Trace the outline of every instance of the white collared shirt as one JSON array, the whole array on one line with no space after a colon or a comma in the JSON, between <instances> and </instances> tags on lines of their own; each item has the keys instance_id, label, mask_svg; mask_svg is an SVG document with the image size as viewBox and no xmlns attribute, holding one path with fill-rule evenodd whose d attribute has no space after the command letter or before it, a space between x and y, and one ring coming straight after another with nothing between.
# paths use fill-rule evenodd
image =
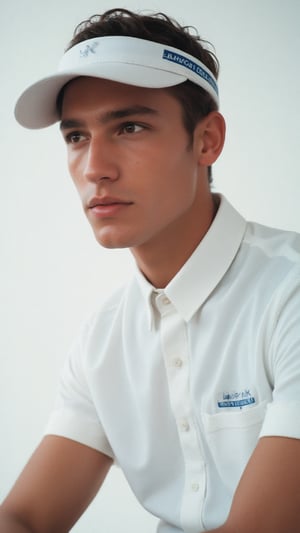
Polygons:
<instances>
[{"instance_id":1,"label":"white collared shirt","mask_svg":"<svg viewBox=\"0 0 300 533\"><path fill-rule=\"evenodd\" d=\"M138 271L126 287L116 292L86 325L71 352L62 375L59 398L46 432L76 440L111 456L122 469L136 496L145 508L160 518L159 533L197 533L222 525L227 517L235 490L248 460L260 436L277 435L300 438L300 236L290 232L283 232L245 221L222 196L218 212L209 230L192 256L164 290L155 290Z\"/></svg>"}]
</instances>

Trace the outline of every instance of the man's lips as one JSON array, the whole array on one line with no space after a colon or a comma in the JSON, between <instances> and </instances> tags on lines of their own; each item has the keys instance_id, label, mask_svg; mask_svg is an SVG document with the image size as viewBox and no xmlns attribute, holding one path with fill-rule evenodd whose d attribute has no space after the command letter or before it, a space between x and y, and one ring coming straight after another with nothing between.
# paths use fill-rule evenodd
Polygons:
<instances>
[{"instance_id":1,"label":"man's lips","mask_svg":"<svg viewBox=\"0 0 300 533\"><path fill-rule=\"evenodd\" d=\"M120 210L125 207L132 205L132 202L126 201L119 198L106 196L107 197L94 197L89 200L87 204L88 211L92 212L95 216L100 217L111 216L115 214Z\"/></svg>"}]
</instances>

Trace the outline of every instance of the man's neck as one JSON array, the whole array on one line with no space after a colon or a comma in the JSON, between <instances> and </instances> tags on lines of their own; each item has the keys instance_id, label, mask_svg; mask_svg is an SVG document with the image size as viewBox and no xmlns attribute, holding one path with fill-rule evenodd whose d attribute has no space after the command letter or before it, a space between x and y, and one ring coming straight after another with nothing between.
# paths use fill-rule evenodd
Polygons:
<instances>
[{"instance_id":1,"label":"man's neck","mask_svg":"<svg viewBox=\"0 0 300 533\"><path fill-rule=\"evenodd\" d=\"M217 195L211 195L209 202L206 202L204 206L199 207L199 212L197 220L192 217L189 225L182 225L179 220L177 227L172 226L172 229L166 228L162 234L158 236L150 243L131 249L133 255L141 272L152 285L157 288L165 288L187 261L199 244L207 232L212 223L218 209L219 201Z\"/></svg>"}]
</instances>

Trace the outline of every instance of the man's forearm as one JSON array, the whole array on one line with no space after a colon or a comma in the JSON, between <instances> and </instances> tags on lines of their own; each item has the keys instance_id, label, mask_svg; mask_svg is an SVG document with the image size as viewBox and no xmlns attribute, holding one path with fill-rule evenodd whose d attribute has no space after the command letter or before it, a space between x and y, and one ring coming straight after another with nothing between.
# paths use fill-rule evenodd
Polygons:
<instances>
[{"instance_id":1,"label":"man's forearm","mask_svg":"<svg viewBox=\"0 0 300 533\"><path fill-rule=\"evenodd\" d=\"M0 533L34 533L32 529L31 529L25 525L16 517L0 509Z\"/></svg>"}]
</instances>

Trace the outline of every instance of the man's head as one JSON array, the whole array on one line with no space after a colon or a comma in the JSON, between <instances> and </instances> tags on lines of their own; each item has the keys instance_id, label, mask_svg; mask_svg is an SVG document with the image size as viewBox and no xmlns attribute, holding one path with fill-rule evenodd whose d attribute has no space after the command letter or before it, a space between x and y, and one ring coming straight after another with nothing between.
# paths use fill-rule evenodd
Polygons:
<instances>
[{"instance_id":1,"label":"man's head","mask_svg":"<svg viewBox=\"0 0 300 533\"><path fill-rule=\"evenodd\" d=\"M67 144L69 169L98 242L108 247L129 247L133 250L165 249L163 244L173 242L178 249L178 240L185 243L190 252L207 229L213 215L214 208L207 178L207 171L221 153L224 139L224 120L218 112L217 62L197 36L191 36L188 31L162 14L151 16L133 14L125 10L111 10L103 15L94 17L80 25L61 63L58 73L31 86L20 98L16 107L16 117L25 127L40 128L61 120L61 129Z\"/></svg>"}]
</instances>

